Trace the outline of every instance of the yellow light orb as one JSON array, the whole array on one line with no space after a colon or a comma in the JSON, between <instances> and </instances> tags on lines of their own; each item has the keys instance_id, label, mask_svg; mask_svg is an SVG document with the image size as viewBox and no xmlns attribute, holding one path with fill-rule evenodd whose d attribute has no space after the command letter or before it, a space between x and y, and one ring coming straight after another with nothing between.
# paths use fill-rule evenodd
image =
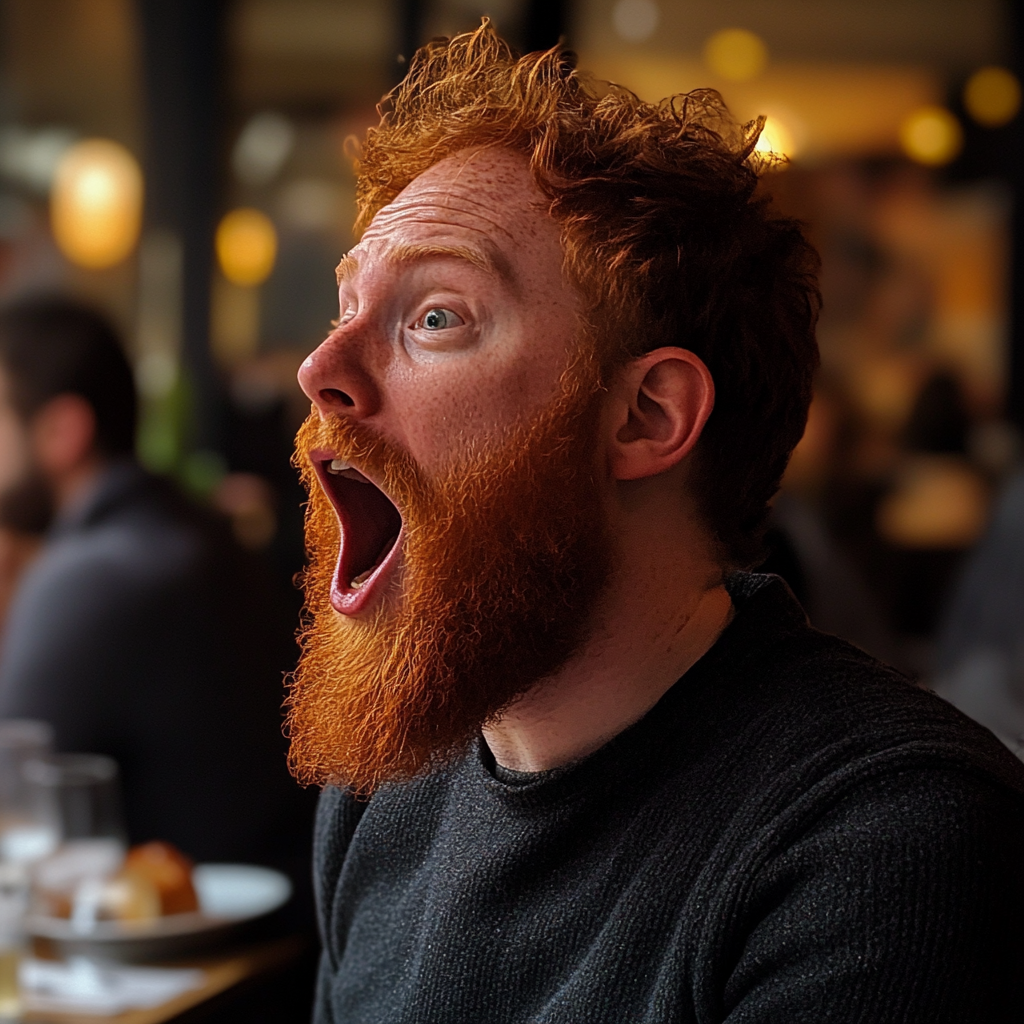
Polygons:
<instances>
[{"instance_id":1,"label":"yellow light orb","mask_svg":"<svg viewBox=\"0 0 1024 1024\"><path fill-rule=\"evenodd\" d=\"M71 262L89 269L103 269L121 262L133 249L138 239L142 216L143 182L141 170L133 155L122 145L106 139L88 139L71 146L61 159L55 172L50 201L51 225L54 237L60 249Z\"/></svg>"},{"instance_id":2,"label":"yellow light orb","mask_svg":"<svg viewBox=\"0 0 1024 1024\"><path fill-rule=\"evenodd\" d=\"M1022 92L1020 82L1012 72L1002 67L992 66L979 69L967 80L963 95L964 106L974 120L985 127L998 127L1008 123L1016 116L1021 106Z\"/></svg>"},{"instance_id":3,"label":"yellow light orb","mask_svg":"<svg viewBox=\"0 0 1024 1024\"><path fill-rule=\"evenodd\" d=\"M704 58L709 68L716 74L725 79L738 82L753 79L763 71L768 61L768 51L764 42L754 33L744 29L733 28L720 30L709 37L704 47Z\"/></svg>"},{"instance_id":4,"label":"yellow light orb","mask_svg":"<svg viewBox=\"0 0 1024 1024\"><path fill-rule=\"evenodd\" d=\"M234 284L246 287L253 287L262 283L273 270L277 251L277 233L271 220L261 211L251 208L240 208L227 213L221 220L216 232L215 246L220 267L225 277Z\"/></svg>"},{"instance_id":5,"label":"yellow light orb","mask_svg":"<svg viewBox=\"0 0 1024 1024\"><path fill-rule=\"evenodd\" d=\"M776 118L769 116L755 146L755 152L773 156L783 161L791 159L797 154L792 134L786 126ZM785 163L780 163L779 167L786 167Z\"/></svg>"},{"instance_id":6,"label":"yellow light orb","mask_svg":"<svg viewBox=\"0 0 1024 1024\"><path fill-rule=\"evenodd\" d=\"M958 155L962 147L963 135L959 121L947 109L936 106L925 106L913 112L903 123L900 130L900 140L905 154L916 162L929 166L940 166L950 162Z\"/></svg>"}]
</instances>

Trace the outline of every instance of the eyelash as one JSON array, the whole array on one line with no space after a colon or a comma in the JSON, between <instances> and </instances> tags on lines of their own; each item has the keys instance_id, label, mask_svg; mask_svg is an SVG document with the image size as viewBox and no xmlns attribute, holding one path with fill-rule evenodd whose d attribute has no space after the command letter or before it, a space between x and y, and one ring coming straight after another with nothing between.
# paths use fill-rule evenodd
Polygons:
<instances>
[{"instance_id":1,"label":"eyelash","mask_svg":"<svg viewBox=\"0 0 1024 1024\"><path fill-rule=\"evenodd\" d=\"M330 320L329 322L331 330L337 330L345 321L345 316L340 316ZM429 311L436 307L431 307L427 310L414 321L413 327L419 327L423 318Z\"/></svg>"},{"instance_id":2,"label":"eyelash","mask_svg":"<svg viewBox=\"0 0 1024 1024\"><path fill-rule=\"evenodd\" d=\"M345 313L336 318L335 318L330 321L332 329L335 330L339 328L344 323L349 319L351 319L350 312L354 315L350 308L346 309Z\"/></svg>"}]
</instances>

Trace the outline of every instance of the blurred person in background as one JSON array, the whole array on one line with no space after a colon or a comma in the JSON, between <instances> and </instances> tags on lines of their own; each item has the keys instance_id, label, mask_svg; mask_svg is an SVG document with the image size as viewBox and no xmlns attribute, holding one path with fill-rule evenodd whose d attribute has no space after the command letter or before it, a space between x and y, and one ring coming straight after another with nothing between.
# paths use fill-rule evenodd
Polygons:
<instances>
[{"instance_id":1,"label":"blurred person in background","mask_svg":"<svg viewBox=\"0 0 1024 1024\"><path fill-rule=\"evenodd\" d=\"M225 523L185 498L168 482L146 473L133 458L137 406L132 374L115 333L104 318L68 299L29 299L0 311L0 524L23 534L50 525L44 547L17 587L8 616L0 661L0 716L43 719L54 725L58 750L101 752L115 758L122 768L128 829L132 843L163 838L198 860L257 860L282 866L303 878L309 828L308 801L287 776L280 722L281 676L292 656L291 623L276 609L259 564L232 539Z\"/></svg>"},{"instance_id":2,"label":"blurred person in background","mask_svg":"<svg viewBox=\"0 0 1024 1024\"><path fill-rule=\"evenodd\" d=\"M1005 486L996 503L989 527L968 561L945 612L936 643L935 668L932 684L936 691L993 732L1020 757L1024 758L1024 470L1019 470Z\"/></svg>"},{"instance_id":3,"label":"blurred person in background","mask_svg":"<svg viewBox=\"0 0 1024 1024\"><path fill-rule=\"evenodd\" d=\"M832 476L846 459L845 442L849 412L839 387L819 379L809 411L806 429L790 460L779 494L775 498L765 540L768 556L759 571L779 574L789 585L815 627L849 641L880 660L903 668L897 647L859 570L833 535L822 507Z\"/></svg>"}]
</instances>

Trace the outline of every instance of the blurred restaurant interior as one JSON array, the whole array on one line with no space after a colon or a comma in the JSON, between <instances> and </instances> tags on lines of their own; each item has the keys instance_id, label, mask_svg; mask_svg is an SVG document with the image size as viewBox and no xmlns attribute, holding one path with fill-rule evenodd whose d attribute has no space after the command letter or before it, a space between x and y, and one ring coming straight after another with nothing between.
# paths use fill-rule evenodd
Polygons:
<instances>
[{"instance_id":1,"label":"blurred restaurant interior","mask_svg":"<svg viewBox=\"0 0 1024 1024\"><path fill-rule=\"evenodd\" d=\"M1021 459L1024 395L1024 119L1021 115L1022 14L1008 0L276 0L1 0L0 5L0 304L40 292L76 296L108 313L126 341L140 400L138 459L226 515L238 542L268 565L294 617L301 601L292 579L302 566L302 492L289 460L295 431L310 407L294 381L299 362L323 339L336 312L335 265L353 241L354 189L346 141L373 123L377 101L402 76L408 54L426 39L472 28L485 13L519 50L546 48L564 37L585 70L652 100L699 87L717 88L739 120L768 117L758 148L786 157L763 180L782 209L801 218L822 255L821 371L810 420L776 506L766 568L784 575L816 623L928 682L937 674L940 638L959 581ZM0 606L18 585L11 573L0 581Z\"/></svg>"},{"instance_id":2,"label":"blurred restaurant interior","mask_svg":"<svg viewBox=\"0 0 1024 1024\"><path fill-rule=\"evenodd\" d=\"M173 475L229 512L244 543L267 550L284 577L301 566L300 493L288 463L290 438L307 407L293 380L298 363L325 334L334 310L333 266L350 243L353 197L344 140L371 123L378 98L402 73L395 55L430 37L471 27L485 11L518 47L539 48L564 35L586 69L652 100L700 86L719 88L739 119L768 115L762 143L789 158L765 183L784 209L803 217L823 255L820 393L809 432L787 485L821 510L831 537L857 571L904 668L926 669L929 641L960 561L984 529L992 494L1015 460L1023 399L1012 341L1014 191L1020 175L1020 82L1014 75L1012 5L996 0L799 0L696 2L581 0L571 4L277 0L164 4L125 0L4 0L0 81L0 293L6 298L41 289L70 291L109 310L127 339L143 406L138 452L147 467Z\"/></svg>"},{"instance_id":3,"label":"blurred restaurant interior","mask_svg":"<svg viewBox=\"0 0 1024 1024\"><path fill-rule=\"evenodd\" d=\"M962 559L984 530L992 497L1016 458L1024 398L1013 314L1014 191L1020 181L1020 85L1015 73L1013 6L1000 0L719 0L578 0L574 3L261 0L170 4L127 0L4 0L0 81L0 295L59 289L87 298L112 314L127 339L143 406L138 453L147 466L177 478L227 511L242 542L266 550L284 579L301 567L300 493L288 461L291 437L308 406L294 383L295 369L327 331L335 305L333 267L351 242L353 194L344 140L372 122L376 101L403 73L401 59L418 41L474 26L485 12L519 48L540 48L564 35L586 71L628 86L649 101L704 85L719 89L739 119L768 115L761 145L789 159L764 182L783 208L804 219L823 255L820 394L786 487L819 513L832 543L863 582L884 653L912 672L927 670L930 641Z\"/></svg>"}]
</instances>

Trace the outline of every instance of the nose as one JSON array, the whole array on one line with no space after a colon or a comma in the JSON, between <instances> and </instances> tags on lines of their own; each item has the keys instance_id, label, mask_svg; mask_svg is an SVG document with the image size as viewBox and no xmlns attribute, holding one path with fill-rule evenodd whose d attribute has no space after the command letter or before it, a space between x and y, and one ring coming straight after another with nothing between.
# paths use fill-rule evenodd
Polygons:
<instances>
[{"instance_id":1,"label":"nose","mask_svg":"<svg viewBox=\"0 0 1024 1024\"><path fill-rule=\"evenodd\" d=\"M298 381L302 389L323 416L340 414L355 419L364 419L376 412L380 404L377 387L362 360L360 341L340 327L334 331L303 363L298 372Z\"/></svg>"}]
</instances>

